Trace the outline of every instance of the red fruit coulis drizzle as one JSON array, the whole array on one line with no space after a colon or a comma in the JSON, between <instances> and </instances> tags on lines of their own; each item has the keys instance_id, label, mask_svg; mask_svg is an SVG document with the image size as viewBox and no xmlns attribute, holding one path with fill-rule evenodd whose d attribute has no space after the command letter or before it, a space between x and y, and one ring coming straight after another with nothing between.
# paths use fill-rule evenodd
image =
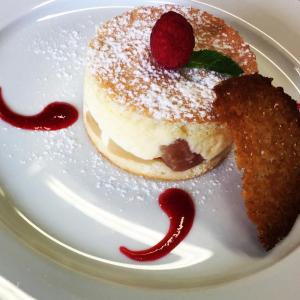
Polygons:
<instances>
[{"instance_id":1,"label":"red fruit coulis drizzle","mask_svg":"<svg viewBox=\"0 0 300 300\"><path fill-rule=\"evenodd\" d=\"M130 250L124 246L120 247L120 251L129 258L138 261L151 261L159 259L171 252L188 234L192 226L195 214L195 208L192 200L188 193L180 189L172 188L163 192L159 197L159 204L162 210L166 213L170 220L170 224L169 229L165 237L158 243L152 247L147 249L138 251Z\"/></svg>"},{"instance_id":2,"label":"red fruit coulis drizzle","mask_svg":"<svg viewBox=\"0 0 300 300\"><path fill-rule=\"evenodd\" d=\"M4 99L2 95L2 91L0 87L0 118L11 125L20 128L30 130L42 130L44 131L57 130L69 127L78 120L78 112L76 108L70 104L63 102L55 102L51 103L44 108L41 112L35 115L29 116L22 115L15 112L9 108Z\"/></svg>"}]
</instances>

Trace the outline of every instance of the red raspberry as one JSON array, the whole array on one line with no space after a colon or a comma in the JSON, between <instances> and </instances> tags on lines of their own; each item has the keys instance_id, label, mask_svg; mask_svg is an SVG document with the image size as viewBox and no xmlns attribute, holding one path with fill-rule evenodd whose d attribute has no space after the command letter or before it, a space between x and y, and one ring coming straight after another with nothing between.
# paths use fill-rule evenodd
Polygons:
<instances>
[{"instance_id":1,"label":"red raspberry","mask_svg":"<svg viewBox=\"0 0 300 300\"><path fill-rule=\"evenodd\" d=\"M152 55L158 64L167 69L176 69L182 67L188 63L195 45L195 40L191 24L181 15L175 12L171 11L170 12L163 14L153 27L150 39L150 44Z\"/></svg>"}]
</instances>

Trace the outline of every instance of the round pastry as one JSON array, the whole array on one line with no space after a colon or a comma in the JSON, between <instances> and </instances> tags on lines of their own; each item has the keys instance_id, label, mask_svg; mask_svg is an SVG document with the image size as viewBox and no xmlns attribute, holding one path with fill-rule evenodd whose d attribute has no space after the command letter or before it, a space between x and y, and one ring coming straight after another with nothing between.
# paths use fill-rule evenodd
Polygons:
<instances>
[{"instance_id":1,"label":"round pastry","mask_svg":"<svg viewBox=\"0 0 300 300\"><path fill-rule=\"evenodd\" d=\"M98 28L96 36L89 44L87 64L84 87L84 120L87 131L92 141L100 152L117 166L132 173L156 179L173 180L189 179L200 175L216 166L226 155L230 149L232 142L226 127L214 121L212 106L215 99L214 86L229 76L203 69L191 69L167 70L159 66L153 58L150 49L150 39L152 28L161 15L169 11L177 12L186 18L193 28L195 39L195 50L205 49L216 50L230 57L239 64L246 74L258 72L254 53L234 29L224 23L224 21L198 9L172 5L164 5L157 7L140 7L113 18Z\"/></svg>"}]
</instances>

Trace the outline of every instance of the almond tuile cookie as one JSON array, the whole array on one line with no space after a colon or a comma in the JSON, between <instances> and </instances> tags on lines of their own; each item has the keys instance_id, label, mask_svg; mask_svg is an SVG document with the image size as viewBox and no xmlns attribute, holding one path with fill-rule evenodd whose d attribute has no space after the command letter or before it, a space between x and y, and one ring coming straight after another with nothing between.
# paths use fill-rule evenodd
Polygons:
<instances>
[{"instance_id":1,"label":"almond tuile cookie","mask_svg":"<svg viewBox=\"0 0 300 300\"><path fill-rule=\"evenodd\" d=\"M300 115L297 108L297 103L279 87L271 86L272 79L257 74L227 79L215 87L217 98L214 104L214 112L218 121L227 124L235 145L235 154L237 165L243 172L243 195L248 216L257 228L259 240L266 250L270 250L290 232L300 211Z\"/></svg>"}]
</instances>

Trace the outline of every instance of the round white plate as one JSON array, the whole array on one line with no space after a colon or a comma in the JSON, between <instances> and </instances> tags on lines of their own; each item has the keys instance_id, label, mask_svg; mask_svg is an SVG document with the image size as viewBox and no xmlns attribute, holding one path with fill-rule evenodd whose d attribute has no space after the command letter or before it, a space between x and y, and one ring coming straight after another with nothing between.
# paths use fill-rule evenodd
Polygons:
<instances>
[{"instance_id":1,"label":"round white plate","mask_svg":"<svg viewBox=\"0 0 300 300\"><path fill-rule=\"evenodd\" d=\"M105 291L105 296L127 293L130 300L142 295L152 296L160 291L162 297L180 299L188 290L195 299L202 293L214 292L235 285L237 279L246 284L250 278L258 278L265 272L275 270L284 262L278 262L291 254L300 244L300 221L288 237L270 253L264 253L257 241L255 229L246 216L240 192L240 176L231 155L220 167L200 178L184 182L165 183L143 179L118 170L99 156L88 139L81 118L73 127L55 132L34 132L16 129L0 121L0 218L5 226L30 247L42 254L44 258L19 245L3 228L0 258L4 261L7 256L21 261L27 271L16 276L14 266L7 261L3 263L3 275L18 283L36 297L46 299L72 299L74 294L85 299L95 299L98 290ZM10 106L20 113L35 114L50 102L57 100L67 101L82 109L82 83L86 46L95 31L96 25L137 5L153 4L153 1L93 1L44 1L43 5L36 7L0 30L0 85ZM160 192L169 187L180 187L190 192L196 204L196 218L190 234L171 254L160 260L149 263L139 263L129 260L119 252L119 246L124 245L134 249L142 249L152 245L160 240L168 228L168 219L159 208L157 198ZM201 2L180 1L181 4L191 4L223 18L237 29L256 52L260 73L275 78L274 84L282 86L295 99L300 100L299 63L295 57L261 31L231 14ZM37 278L53 288L27 284Z\"/></svg>"}]
</instances>

